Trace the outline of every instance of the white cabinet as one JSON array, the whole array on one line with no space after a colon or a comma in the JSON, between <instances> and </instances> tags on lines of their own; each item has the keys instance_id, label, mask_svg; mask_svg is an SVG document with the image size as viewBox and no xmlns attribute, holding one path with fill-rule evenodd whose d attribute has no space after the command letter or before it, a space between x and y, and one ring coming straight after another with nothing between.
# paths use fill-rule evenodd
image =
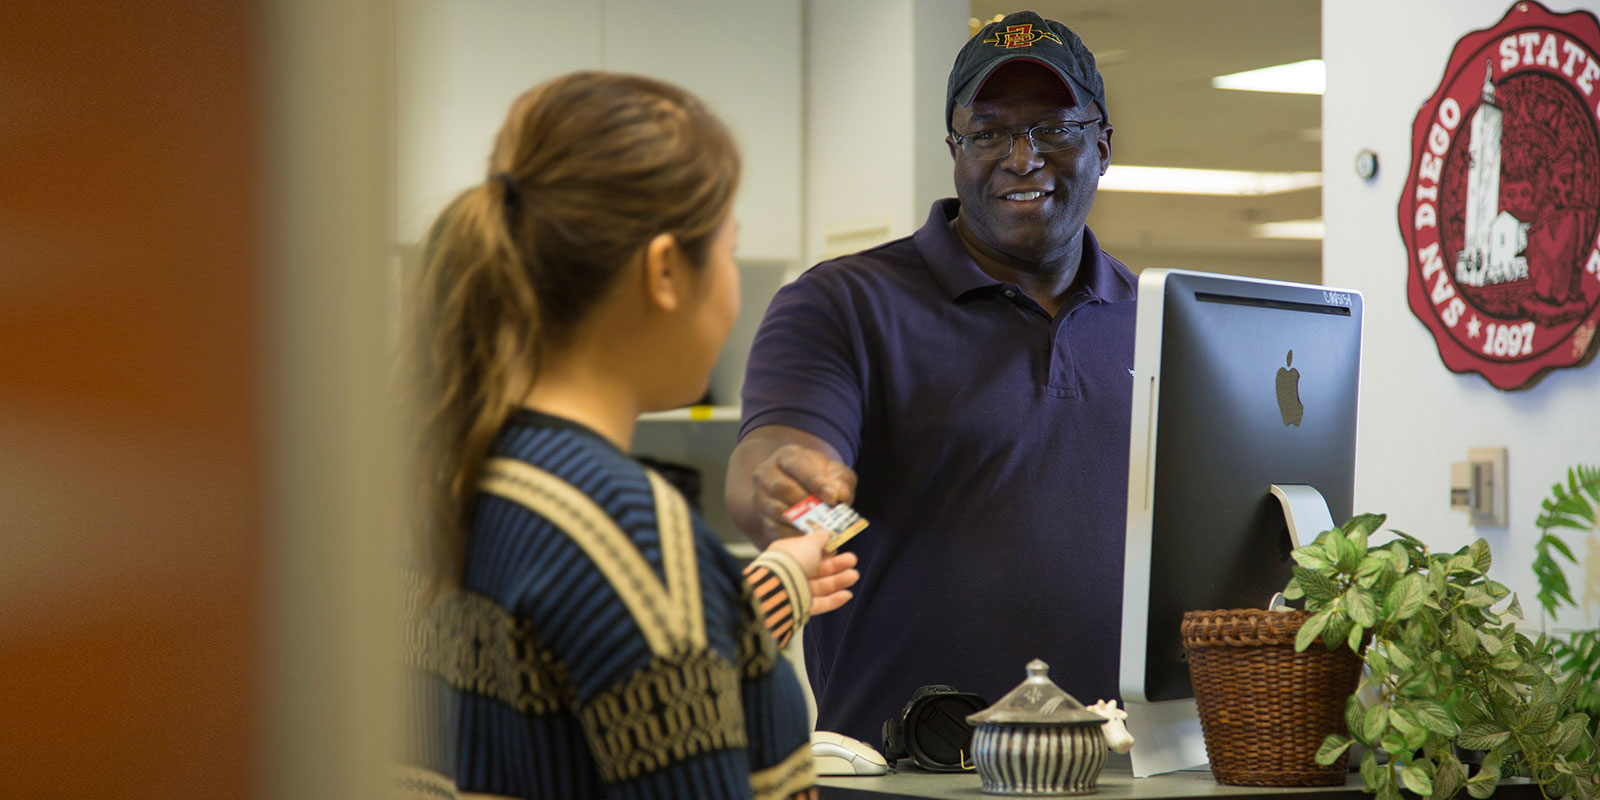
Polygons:
<instances>
[{"instance_id":1,"label":"white cabinet","mask_svg":"<svg viewBox=\"0 0 1600 800\"><path fill-rule=\"evenodd\" d=\"M741 222L740 257L798 262L801 248L802 81L801 0L694 0L666 3L655 0L599 0L592 2L538 0L399 0L396 9L396 116L395 231L400 242L417 242L440 209L459 191L484 179L494 136L513 99L537 83L573 70L598 69L643 74L680 85L700 96L734 133L743 154L743 179L735 210Z\"/></svg>"}]
</instances>

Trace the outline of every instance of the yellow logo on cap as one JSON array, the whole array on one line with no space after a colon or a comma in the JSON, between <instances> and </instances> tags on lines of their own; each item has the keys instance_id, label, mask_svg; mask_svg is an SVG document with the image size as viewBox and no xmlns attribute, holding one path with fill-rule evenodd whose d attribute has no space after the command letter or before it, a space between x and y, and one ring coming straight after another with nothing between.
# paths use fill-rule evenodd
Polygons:
<instances>
[{"instance_id":1,"label":"yellow logo on cap","mask_svg":"<svg viewBox=\"0 0 1600 800\"><path fill-rule=\"evenodd\" d=\"M1002 32L997 31L992 38L982 42L1009 49L1029 47L1038 42L1047 39L1059 44L1063 44L1062 40L1055 33L1048 31L1034 31L1031 24L1011 25Z\"/></svg>"}]
</instances>

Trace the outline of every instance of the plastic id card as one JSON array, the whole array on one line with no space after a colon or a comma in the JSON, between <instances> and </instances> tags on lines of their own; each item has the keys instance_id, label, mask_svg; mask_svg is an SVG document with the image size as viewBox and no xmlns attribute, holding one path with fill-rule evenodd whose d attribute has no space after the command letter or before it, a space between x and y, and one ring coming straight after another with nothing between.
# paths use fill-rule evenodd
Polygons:
<instances>
[{"instance_id":1,"label":"plastic id card","mask_svg":"<svg viewBox=\"0 0 1600 800\"><path fill-rule=\"evenodd\" d=\"M830 535L825 550L832 552L866 528L869 523L849 505L842 503L831 505L824 504L814 496L809 496L785 511L785 517L797 528L808 531L826 530Z\"/></svg>"}]
</instances>

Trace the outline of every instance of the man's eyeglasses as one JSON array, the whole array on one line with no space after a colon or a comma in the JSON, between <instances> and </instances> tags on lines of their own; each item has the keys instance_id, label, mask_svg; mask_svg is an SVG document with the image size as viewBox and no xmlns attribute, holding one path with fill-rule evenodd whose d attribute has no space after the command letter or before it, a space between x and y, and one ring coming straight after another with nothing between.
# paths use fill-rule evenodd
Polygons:
<instances>
[{"instance_id":1,"label":"man's eyeglasses","mask_svg":"<svg viewBox=\"0 0 1600 800\"><path fill-rule=\"evenodd\" d=\"M1003 158L1011 154L1016 137L1026 137L1036 152L1045 153L1068 149L1080 144L1088 127L1103 122L1103 117L1085 121L1059 121L1040 124L1021 132L1002 130L981 130L953 136L956 144L966 156L976 159L988 160Z\"/></svg>"}]
</instances>

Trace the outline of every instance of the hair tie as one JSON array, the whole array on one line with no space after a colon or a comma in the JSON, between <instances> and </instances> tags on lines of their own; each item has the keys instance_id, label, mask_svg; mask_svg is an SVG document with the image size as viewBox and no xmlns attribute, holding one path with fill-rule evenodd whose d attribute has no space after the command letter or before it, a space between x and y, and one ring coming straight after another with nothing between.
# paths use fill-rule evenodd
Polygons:
<instances>
[{"instance_id":1,"label":"hair tie","mask_svg":"<svg viewBox=\"0 0 1600 800\"><path fill-rule=\"evenodd\" d=\"M522 205L522 195L517 189L517 180L508 173L494 173L494 178L501 182L501 194L508 206L514 206Z\"/></svg>"},{"instance_id":2,"label":"hair tie","mask_svg":"<svg viewBox=\"0 0 1600 800\"><path fill-rule=\"evenodd\" d=\"M501 185L503 208L503 221L508 231L515 231L517 227L517 219L520 212L521 201L520 194L513 178L508 172L502 171L495 174L493 179Z\"/></svg>"}]
</instances>

